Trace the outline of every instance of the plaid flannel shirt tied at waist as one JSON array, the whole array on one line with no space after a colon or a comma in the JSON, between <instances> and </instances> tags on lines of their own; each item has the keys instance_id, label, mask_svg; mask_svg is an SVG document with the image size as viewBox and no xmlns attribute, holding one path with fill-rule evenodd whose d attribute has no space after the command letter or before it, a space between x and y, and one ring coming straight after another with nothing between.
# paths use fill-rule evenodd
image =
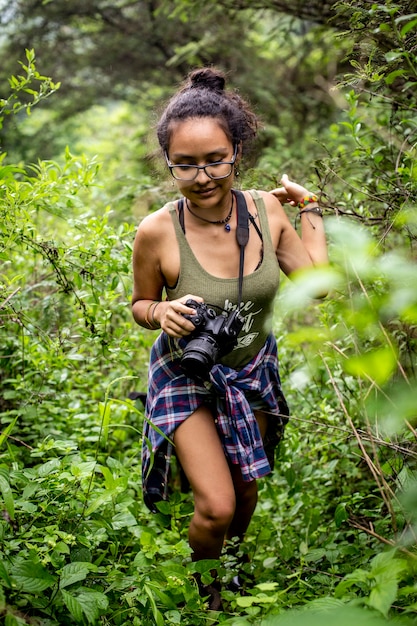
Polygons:
<instances>
[{"instance_id":1,"label":"plaid flannel shirt tied at waist","mask_svg":"<svg viewBox=\"0 0 417 626\"><path fill-rule=\"evenodd\" d=\"M167 441L178 426L202 405L211 407L215 416L216 424L225 454L232 463L240 465L243 479L249 481L267 475L271 470L253 411L259 409L277 416L277 427L283 423L279 416L285 417L288 413L279 378L277 349L275 337L271 334L258 354L240 371L217 363L211 370L209 384L200 384L186 377L180 366L181 350L175 349L172 341L162 332L153 345L151 353L144 433L142 463L143 484L145 501L148 495L166 499L167 495L167 481L173 445Z\"/></svg>"}]
</instances>

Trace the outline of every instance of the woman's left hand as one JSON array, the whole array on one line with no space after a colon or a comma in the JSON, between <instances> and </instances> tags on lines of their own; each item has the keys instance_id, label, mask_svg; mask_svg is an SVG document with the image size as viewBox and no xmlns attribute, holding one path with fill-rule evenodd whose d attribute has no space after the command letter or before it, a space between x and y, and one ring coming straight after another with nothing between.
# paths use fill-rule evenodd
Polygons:
<instances>
[{"instance_id":1,"label":"woman's left hand","mask_svg":"<svg viewBox=\"0 0 417 626\"><path fill-rule=\"evenodd\" d=\"M305 187L295 182L290 180L286 174L284 174L280 182L281 182L283 186L275 189L270 192L272 194L283 204L288 203L292 206L296 206L307 196L313 195Z\"/></svg>"}]
</instances>

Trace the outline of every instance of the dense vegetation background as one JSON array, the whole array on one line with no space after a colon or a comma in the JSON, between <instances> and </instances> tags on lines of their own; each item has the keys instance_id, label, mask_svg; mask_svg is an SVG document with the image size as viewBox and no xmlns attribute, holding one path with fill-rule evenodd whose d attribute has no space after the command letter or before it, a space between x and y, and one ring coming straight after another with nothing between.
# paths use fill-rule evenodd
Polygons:
<instances>
[{"instance_id":1,"label":"dense vegetation background","mask_svg":"<svg viewBox=\"0 0 417 626\"><path fill-rule=\"evenodd\" d=\"M6 626L200 624L263 625L417 624L417 394L416 373L417 305L416 254L417 218L417 2L399 2L278 0L236 1L2 0L0 4L1 93L0 104L0 616ZM130 315L131 249L136 223L176 193L156 158L153 131L158 109L192 66L213 63L230 73L230 83L248 97L265 123L257 148L243 170L244 187L273 188L284 172L320 191L329 236L331 268L284 283L276 306L275 329L280 349L283 384L293 412L274 475L261 483L259 504L242 551L249 554L247 596L225 593L225 612L209 616L192 580L196 566L207 579L212 563L191 564L186 533L191 509L189 498L173 485L173 497L152 517L142 503L140 488L140 443L144 406L128 397L132 391L145 391L148 353L154 334L134 326ZM331 296L319 304L310 298L323 282L331 285ZM234 573L226 556L218 566L226 583Z\"/></svg>"}]
</instances>

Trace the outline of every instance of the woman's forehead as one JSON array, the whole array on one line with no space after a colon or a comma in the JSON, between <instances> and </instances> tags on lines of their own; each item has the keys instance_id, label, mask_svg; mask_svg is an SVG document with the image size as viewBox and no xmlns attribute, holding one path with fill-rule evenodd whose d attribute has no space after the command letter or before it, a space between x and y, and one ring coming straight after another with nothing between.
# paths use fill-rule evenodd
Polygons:
<instances>
[{"instance_id":1,"label":"woman's forehead","mask_svg":"<svg viewBox=\"0 0 417 626\"><path fill-rule=\"evenodd\" d=\"M169 151L182 154L194 153L203 151L208 154L215 152L224 150L229 151L232 144L221 123L217 118L206 117L200 118L192 118L185 120L178 120L173 123L171 127L169 146Z\"/></svg>"}]
</instances>

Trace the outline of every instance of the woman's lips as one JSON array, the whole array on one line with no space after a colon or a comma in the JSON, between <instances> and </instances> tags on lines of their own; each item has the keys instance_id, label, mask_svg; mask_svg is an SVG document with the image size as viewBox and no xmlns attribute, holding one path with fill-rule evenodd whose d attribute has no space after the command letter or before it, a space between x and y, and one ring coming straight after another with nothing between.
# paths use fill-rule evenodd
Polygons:
<instances>
[{"instance_id":1,"label":"woman's lips","mask_svg":"<svg viewBox=\"0 0 417 626\"><path fill-rule=\"evenodd\" d=\"M211 189L196 190L195 192L196 194L204 197L210 195L216 191L216 188L209 188Z\"/></svg>"}]
</instances>

